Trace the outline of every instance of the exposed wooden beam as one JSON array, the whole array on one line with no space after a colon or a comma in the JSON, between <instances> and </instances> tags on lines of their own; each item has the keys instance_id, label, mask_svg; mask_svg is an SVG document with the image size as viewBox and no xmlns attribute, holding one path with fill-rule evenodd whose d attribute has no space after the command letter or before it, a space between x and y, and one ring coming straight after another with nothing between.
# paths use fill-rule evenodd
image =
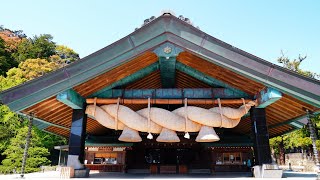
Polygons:
<instances>
[{"instance_id":1,"label":"exposed wooden beam","mask_svg":"<svg viewBox=\"0 0 320 180\"><path fill-rule=\"evenodd\" d=\"M35 126L36 124L37 126L37 122L38 123L40 127L45 127L45 128L44 129L48 127L51 126L57 127L62 129L69 130L71 129L57 124L56 124L40 119L36 117L33 117L35 123L36 122ZM29 116L25 114L20 112L16 112L16 113L25 117ZM39 124L42 123L42 125ZM46 127L44 126L48 126Z\"/></svg>"},{"instance_id":2,"label":"exposed wooden beam","mask_svg":"<svg viewBox=\"0 0 320 180\"><path fill-rule=\"evenodd\" d=\"M259 105L255 108L265 108L275 102L282 98L282 93L279 91L273 88L267 87L269 88L266 88L261 91L256 95L255 99L257 99Z\"/></svg>"},{"instance_id":3,"label":"exposed wooden beam","mask_svg":"<svg viewBox=\"0 0 320 180\"><path fill-rule=\"evenodd\" d=\"M44 129L41 131L43 131L50 134L64 138L67 138L63 136L50 131Z\"/></svg>"},{"instance_id":4,"label":"exposed wooden beam","mask_svg":"<svg viewBox=\"0 0 320 180\"><path fill-rule=\"evenodd\" d=\"M178 99L186 98L193 99L210 99L214 98L229 99L246 98L251 99L254 97L251 97L245 93L233 92L235 91L225 88L185 88L181 89L177 88L173 88L171 89L114 89L106 90L98 94L97 98L115 98L119 97L124 98L130 98L130 99L134 98L141 99L149 97L154 98L163 99L161 98Z\"/></svg>"},{"instance_id":5,"label":"exposed wooden beam","mask_svg":"<svg viewBox=\"0 0 320 180\"><path fill-rule=\"evenodd\" d=\"M290 133L298 129L299 128L294 127L293 128L280 133L276 133L276 134L271 136L270 138L271 138L283 135Z\"/></svg>"},{"instance_id":6,"label":"exposed wooden beam","mask_svg":"<svg viewBox=\"0 0 320 180\"><path fill-rule=\"evenodd\" d=\"M40 121L34 119L33 124L34 126L39 127L37 128L41 130L45 129L51 125L48 123L44 123Z\"/></svg>"},{"instance_id":7,"label":"exposed wooden beam","mask_svg":"<svg viewBox=\"0 0 320 180\"><path fill-rule=\"evenodd\" d=\"M72 89L68 89L70 90L67 90L58 94L56 98L59 101L72 108L73 109L81 109L83 108L83 104L85 101L85 100L82 96Z\"/></svg>"},{"instance_id":8,"label":"exposed wooden beam","mask_svg":"<svg viewBox=\"0 0 320 180\"><path fill-rule=\"evenodd\" d=\"M296 127L300 127L307 123L306 119L305 121L303 120L307 118L307 116L305 115L301 115L303 116L296 117L292 119L290 119L286 121L279 123L271 125L268 128L270 129L277 128L277 127L290 124L292 126ZM320 114L320 110L313 112L314 115ZM306 123L302 123L299 121L302 121Z\"/></svg>"},{"instance_id":9,"label":"exposed wooden beam","mask_svg":"<svg viewBox=\"0 0 320 180\"><path fill-rule=\"evenodd\" d=\"M294 121L296 122L291 122L290 125L293 126L298 129L301 129L305 124L302 123L298 121Z\"/></svg>"},{"instance_id":10,"label":"exposed wooden beam","mask_svg":"<svg viewBox=\"0 0 320 180\"><path fill-rule=\"evenodd\" d=\"M184 103L184 99L151 99L151 103L154 104L182 104ZM199 104L216 105L218 104L218 100L210 99L189 99L188 102L189 105ZM148 104L148 99L121 99L121 103L124 104ZM96 101L97 104L116 104L118 100L119 99L103 99L97 98ZM244 102L240 99L221 99L221 104L241 104ZM87 104L93 104L95 100L94 98L90 98L86 100ZM247 103L253 100L246 99L245 102Z\"/></svg>"},{"instance_id":11,"label":"exposed wooden beam","mask_svg":"<svg viewBox=\"0 0 320 180\"><path fill-rule=\"evenodd\" d=\"M297 117L283 122L271 125L267 128L271 129L276 128L281 126L290 124L290 123L298 121L303 119L306 118L306 115L302 115L302 116Z\"/></svg>"}]
</instances>

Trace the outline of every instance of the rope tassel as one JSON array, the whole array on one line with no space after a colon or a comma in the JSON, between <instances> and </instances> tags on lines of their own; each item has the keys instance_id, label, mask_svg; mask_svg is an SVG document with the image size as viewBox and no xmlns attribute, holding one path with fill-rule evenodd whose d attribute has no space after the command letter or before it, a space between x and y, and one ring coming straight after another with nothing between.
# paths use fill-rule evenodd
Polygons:
<instances>
[{"instance_id":1,"label":"rope tassel","mask_svg":"<svg viewBox=\"0 0 320 180\"><path fill-rule=\"evenodd\" d=\"M221 104L220 98L216 99L218 100L218 102L220 114L221 120L220 118L221 122L220 127L221 128L223 124L223 114Z\"/></svg>"},{"instance_id":2,"label":"rope tassel","mask_svg":"<svg viewBox=\"0 0 320 180\"><path fill-rule=\"evenodd\" d=\"M116 110L115 124L115 130L118 130L118 117L119 107L120 101L120 97L118 97L117 105Z\"/></svg>"},{"instance_id":3,"label":"rope tassel","mask_svg":"<svg viewBox=\"0 0 320 180\"><path fill-rule=\"evenodd\" d=\"M150 119L151 119L150 116L151 107L150 106L150 96L148 99L148 134L147 138L149 139L153 139L153 136L150 131L150 124L151 126Z\"/></svg>"},{"instance_id":4,"label":"rope tassel","mask_svg":"<svg viewBox=\"0 0 320 180\"><path fill-rule=\"evenodd\" d=\"M185 133L184 138L189 139L190 139L190 136L188 132L187 131L187 122L188 118L187 107L187 99L186 97L184 101L185 113Z\"/></svg>"}]
</instances>

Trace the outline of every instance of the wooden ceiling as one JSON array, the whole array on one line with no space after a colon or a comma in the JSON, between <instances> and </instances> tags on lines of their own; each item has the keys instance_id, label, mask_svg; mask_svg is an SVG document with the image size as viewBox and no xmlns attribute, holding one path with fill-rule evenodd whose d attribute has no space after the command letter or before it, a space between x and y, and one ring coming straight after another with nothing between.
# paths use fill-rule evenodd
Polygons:
<instances>
[{"instance_id":1,"label":"wooden ceiling","mask_svg":"<svg viewBox=\"0 0 320 180\"><path fill-rule=\"evenodd\" d=\"M262 84L211 63L188 52L181 52L177 58L177 61L197 70L205 74L221 81L233 87L241 90L250 95L255 95L266 87ZM85 97L106 87L136 72L157 62L159 58L152 52L147 52L127 63L119 66L112 70L87 81L73 88L77 92L82 96ZM72 109L64 104L56 100L55 96L47 99L22 111L27 114L34 112L36 117L45 121L64 127L65 128L50 126L44 130L66 137L69 137L69 130L71 125ZM283 95L281 99L266 108L267 120L268 126L272 126L305 114L303 108L305 107L314 111L316 108L297 99L287 95ZM162 88L160 71L156 70L143 78L125 86L126 89L155 89ZM181 71L176 70L175 84L176 88L210 88L210 86L196 79ZM90 118L88 118L86 130L88 134L103 134L109 130ZM251 130L250 117L245 117L233 131L244 134L250 134ZM270 137L278 135L293 129L291 125L284 125L269 129ZM147 107L144 105L127 105L135 111ZM237 108L240 104L231 104L230 107ZM199 107L208 108L212 108L207 105L198 105Z\"/></svg>"},{"instance_id":2,"label":"wooden ceiling","mask_svg":"<svg viewBox=\"0 0 320 180\"><path fill-rule=\"evenodd\" d=\"M245 77L235 73L227 69L220 67L190 53L186 52L181 52L177 58L177 62L178 61L195 69L207 75L224 82L251 95L255 95L266 87L262 84L249 79ZM282 98L266 108L267 120L268 126L275 125L283 122L287 120L293 119L302 115L306 113L302 108L307 108L312 110L316 110L316 108L310 105L288 95L284 94ZM233 130L244 133L249 134L251 130L250 119L249 117L241 121L239 125ZM269 133L271 137L293 129L293 127L289 125L284 125L275 128L269 129Z\"/></svg>"},{"instance_id":3,"label":"wooden ceiling","mask_svg":"<svg viewBox=\"0 0 320 180\"><path fill-rule=\"evenodd\" d=\"M92 79L73 88L74 90L78 92L81 96L86 97L91 94L98 91L107 86L124 78L158 61L158 57L152 52L147 52L142 55L123 65L119 66L116 68L110 71L96 77Z\"/></svg>"},{"instance_id":4,"label":"wooden ceiling","mask_svg":"<svg viewBox=\"0 0 320 180\"><path fill-rule=\"evenodd\" d=\"M233 72L229 70L216 65L211 63L192 54L187 52L181 52L177 58L177 62L178 61L203 73L214 78L224 82L224 83L228 84L233 87L241 90L251 95L255 95L258 91L259 92L266 87L263 84L253 81L247 78Z\"/></svg>"}]
</instances>

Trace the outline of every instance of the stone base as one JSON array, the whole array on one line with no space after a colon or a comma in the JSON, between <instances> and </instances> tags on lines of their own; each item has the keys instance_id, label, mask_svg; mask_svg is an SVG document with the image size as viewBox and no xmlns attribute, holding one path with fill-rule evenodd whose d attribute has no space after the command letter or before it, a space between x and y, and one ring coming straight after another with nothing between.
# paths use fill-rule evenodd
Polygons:
<instances>
[{"instance_id":1,"label":"stone base","mask_svg":"<svg viewBox=\"0 0 320 180\"><path fill-rule=\"evenodd\" d=\"M283 170L278 168L278 166L276 165L269 164L268 164L261 165L257 165L253 167L253 174L255 178L281 178L283 173Z\"/></svg>"},{"instance_id":2,"label":"stone base","mask_svg":"<svg viewBox=\"0 0 320 180\"><path fill-rule=\"evenodd\" d=\"M67 166L69 167L73 167L75 169L83 169L85 168L83 164L79 161L79 155L68 155Z\"/></svg>"},{"instance_id":3,"label":"stone base","mask_svg":"<svg viewBox=\"0 0 320 180\"><path fill-rule=\"evenodd\" d=\"M283 172L283 170L279 169L266 169L263 171L263 175L262 178L282 178Z\"/></svg>"},{"instance_id":4,"label":"stone base","mask_svg":"<svg viewBox=\"0 0 320 180\"><path fill-rule=\"evenodd\" d=\"M86 168L84 169L75 169L74 172L74 178L88 178L89 176L90 169Z\"/></svg>"}]
</instances>

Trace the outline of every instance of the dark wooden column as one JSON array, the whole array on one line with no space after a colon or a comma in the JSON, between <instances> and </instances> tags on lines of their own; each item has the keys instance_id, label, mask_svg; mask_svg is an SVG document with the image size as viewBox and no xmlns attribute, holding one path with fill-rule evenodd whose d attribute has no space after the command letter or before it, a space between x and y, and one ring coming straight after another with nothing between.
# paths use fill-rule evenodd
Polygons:
<instances>
[{"instance_id":1,"label":"dark wooden column","mask_svg":"<svg viewBox=\"0 0 320 180\"><path fill-rule=\"evenodd\" d=\"M264 108L251 108L250 112L251 120L252 134L253 138L254 148L255 164L257 165L268 164L272 162L271 155L269 140L269 135L267 126L266 121L266 113Z\"/></svg>"},{"instance_id":2,"label":"dark wooden column","mask_svg":"<svg viewBox=\"0 0 320 180\"><path fill-rule=\"evenodd\" d=\"M75 169L81 169L85 167L83 166L84 160L84 152L85 140L86 130L87 116L85 113L85 104L83 109L73 109L72 118L72 123L70 132L69 143L69 148L68 161L67 166L71 166Z\"/></svg>"}]
</instances>

